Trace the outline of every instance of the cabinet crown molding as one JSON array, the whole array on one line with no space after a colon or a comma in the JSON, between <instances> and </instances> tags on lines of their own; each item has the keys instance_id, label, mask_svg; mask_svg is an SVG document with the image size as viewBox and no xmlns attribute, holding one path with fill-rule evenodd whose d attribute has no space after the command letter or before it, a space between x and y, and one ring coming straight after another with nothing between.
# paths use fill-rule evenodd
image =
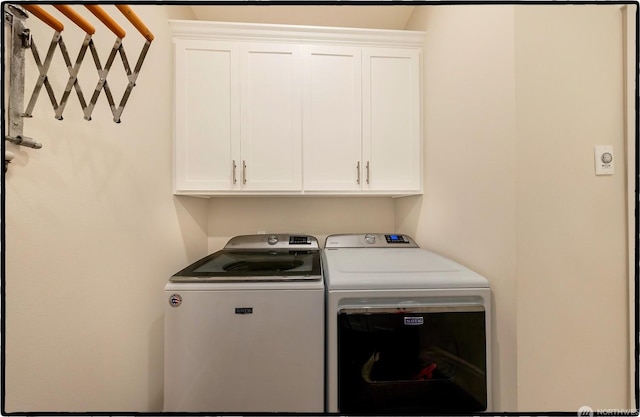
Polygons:
<instances>
[{"instance_id":1,"label":"cabinet crown molding","mask_svg":"<svg viewBox=\"0 0 640 417\"><path fill-rule=\"evenodd\" d=\"M370 45L396 47L422 47L425 33L421 31L414 31L379 29L348 28L344 27L309 26L225 22L186 20L169 20L170 28L174 38L187 39L201 39L222 40L227 39L253 41L268 41L306 43L324 43L350 45Z\"/></svg>"}]
</instances>

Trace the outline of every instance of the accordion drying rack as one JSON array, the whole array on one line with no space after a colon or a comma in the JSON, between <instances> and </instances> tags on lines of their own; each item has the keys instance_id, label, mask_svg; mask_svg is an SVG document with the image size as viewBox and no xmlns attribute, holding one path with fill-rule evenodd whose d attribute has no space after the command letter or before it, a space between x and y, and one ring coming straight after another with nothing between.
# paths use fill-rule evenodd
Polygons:
<instances>
[{"instance_id":1,"label":"accordion drying rack","mask_svg":"<svg viewBox=\"0 0 640 417\"><path fill-rule=\"evenodd\" d=\"M53 107L55 119L61 120L67 103L74 90L81 106L85 120L90 120L99 96L104 92L113 116L113 121L119 123L124 109L133 89L154 36L129 5L119 4L114 5L146 40L132 70L124 48L125 30L98 4L84 4L86 8L115 35L115 41L103 67L98 52L92 38L96 31L95 27L78 13L72 6L61 4L52 4L53 7L85 32L85 36L75 61L72 61L62 35L64 30L64 24L37 4L6 4L4 12L5 16L4 23L11 26L11 44L6 47L9 57L9 92L7 117L8 127L4 132L6 140L17 145L38 149L42 147L39 142L23 135L24 118L32 117L32 113L43 86ZM43 60L25 22L30 14L47 24L54 32ZM79 70L84 61L88 50L98 74L98 81L87 102L78 81ZM110 71L118 54L128 78L128 83L122 97L117 105L107 80ZM54 56L59 49L68 71L68 77L64 90L60 93L56 94L51 85L48 72ZM39 74L25 108L25 52L28 48L31 52ZM13 155L9 152L5 152L5 170Z\"/></svg>"}]
</instances>

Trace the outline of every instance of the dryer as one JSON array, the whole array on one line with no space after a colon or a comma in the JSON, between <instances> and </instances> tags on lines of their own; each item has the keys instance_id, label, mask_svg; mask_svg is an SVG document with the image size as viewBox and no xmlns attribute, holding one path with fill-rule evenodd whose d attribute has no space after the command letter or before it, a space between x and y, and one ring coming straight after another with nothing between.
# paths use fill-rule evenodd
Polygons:
<instances>
[{"instance_id":1,"label":"dryer","mask_svg":"<svg viewBox=\"0 0 640 417\"><path fill-rule=\"evenodd\" d=\"M313 236L276 234L239 236L231 239L223 249L204 258L176 273L165 286L165 335L164 412L307 412L322 413L324 409L324 287L318 241Z\"/></svg>"},{"instance_id":2,"label":"dryer","mask_svg":"<svg viewBox=\"0 0 640 417\"><path fill-rule=\"evenodd\" d=\"M326 319L327 333L327 406L328 412L351 413L465 413L491 410L491 297L489 283L484 277L444 257L420 248L410 236L396 234L353 234L327 236L323 253L323 261L327 291Z\"/></svg>"}]
</instances>

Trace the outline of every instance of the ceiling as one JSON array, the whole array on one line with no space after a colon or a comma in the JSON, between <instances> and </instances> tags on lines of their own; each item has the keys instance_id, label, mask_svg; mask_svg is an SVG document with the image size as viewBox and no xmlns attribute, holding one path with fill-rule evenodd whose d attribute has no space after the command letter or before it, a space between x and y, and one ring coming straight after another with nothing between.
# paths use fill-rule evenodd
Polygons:
<instances>
[{"instance_id":1,"label":"ceiling","mask_svg":"<svg viewBox=\"0 0 640 417\"><path fill-rule=\"evenodd\" d=\"M308 6L300 5L292 6L276 5L254 6L219 6L208 5L204 6L190 6L197 20L238 22L322 26L349 27L381 29L394 29L403 30L413 11L414 6L346 6L338 5Z\"/></svg>"}]
</instances>

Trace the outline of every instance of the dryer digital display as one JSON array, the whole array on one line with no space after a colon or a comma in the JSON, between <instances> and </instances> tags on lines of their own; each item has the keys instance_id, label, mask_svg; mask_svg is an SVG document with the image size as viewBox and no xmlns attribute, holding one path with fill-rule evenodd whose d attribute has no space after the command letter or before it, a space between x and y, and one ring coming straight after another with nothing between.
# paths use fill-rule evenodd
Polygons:
<instances>
[{"instance_id":1,"label":"dryer digital display","mask_svg":"<svg viewBox=\"0 0 640 417\"><path fill-rule=\"evenodd\" d=\"M385 235L386 242L392 244L402 244L409 243L409 240L407 239L402 235Z\"/></svg>"}]
</instances>

